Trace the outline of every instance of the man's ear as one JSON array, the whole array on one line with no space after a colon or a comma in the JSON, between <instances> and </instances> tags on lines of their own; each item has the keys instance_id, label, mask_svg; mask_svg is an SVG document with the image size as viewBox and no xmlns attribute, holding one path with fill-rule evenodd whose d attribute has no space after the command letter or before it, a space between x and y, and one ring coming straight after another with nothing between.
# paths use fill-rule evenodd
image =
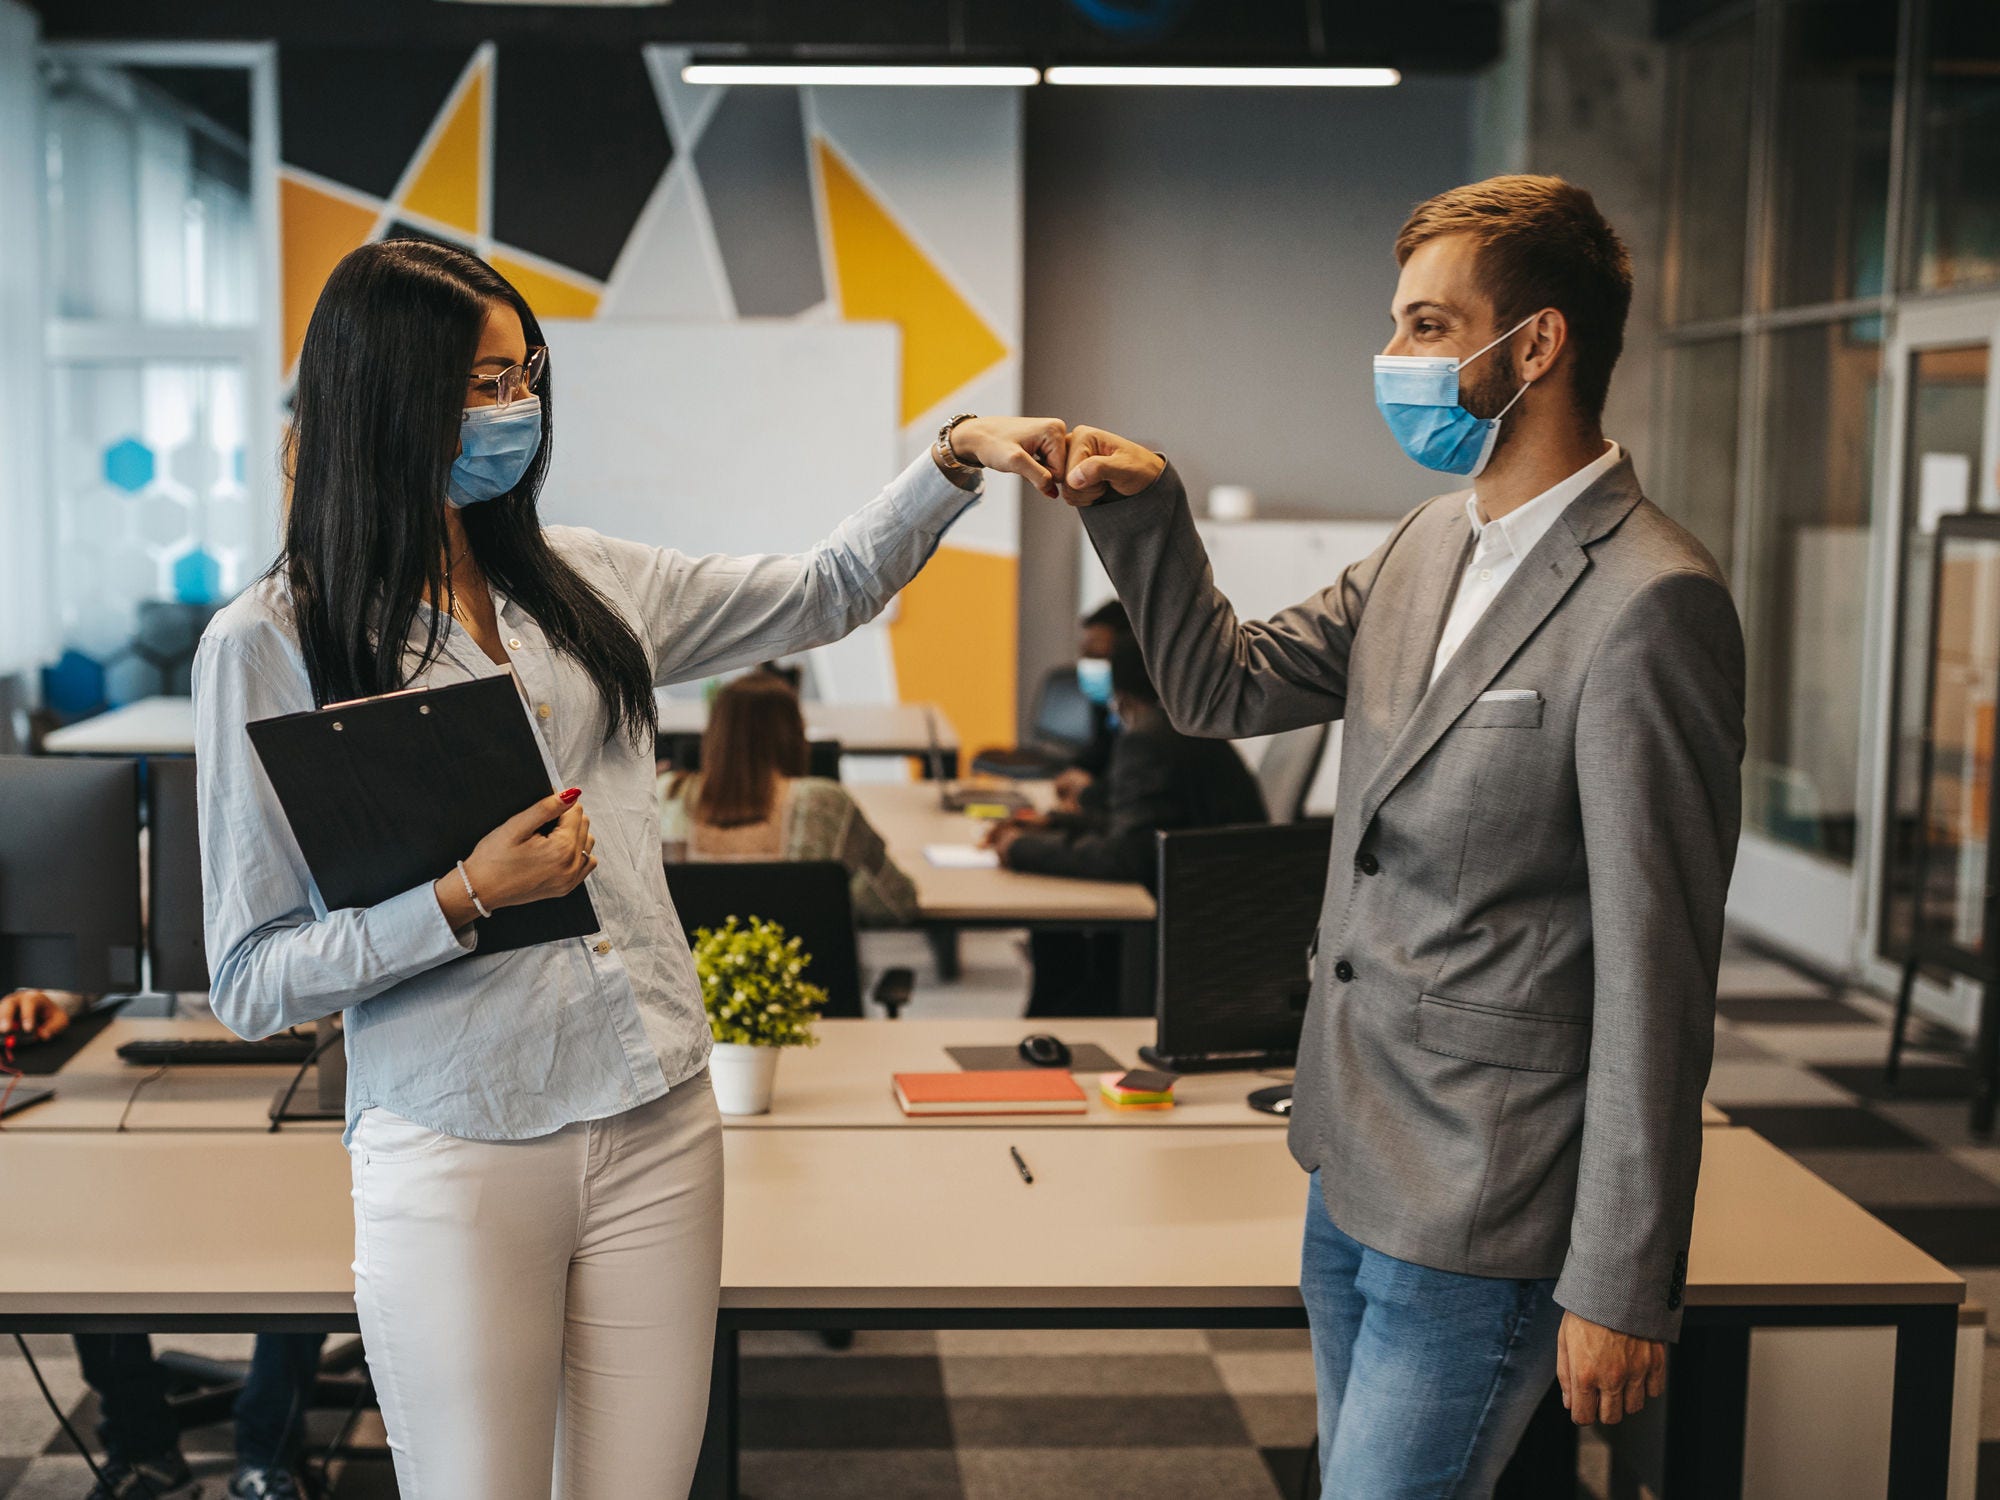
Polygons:
<instances>
[{"instance_id":1,"label":"man's ear","mask_svg":"<svg viewBox=\"0 0 2000 1500\"><path fill-rule=\"evenodd\" d=\"M1560 366L1567 349L1567 319L1560 309L1549 307L1538 311L1525 331L1531 336L1525 349L1517 357L1520 373L1538 382L1543 381Z\"/></svg>"}]
</instances>

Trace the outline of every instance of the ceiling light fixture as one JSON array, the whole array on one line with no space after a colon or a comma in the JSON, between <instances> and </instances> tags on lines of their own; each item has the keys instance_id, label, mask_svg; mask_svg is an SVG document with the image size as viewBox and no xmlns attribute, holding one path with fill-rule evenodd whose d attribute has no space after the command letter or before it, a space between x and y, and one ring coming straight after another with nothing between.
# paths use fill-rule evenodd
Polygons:
<instances>
[{"instance_id":1,"label":"ceiling light fixture","mask_svg":"<svg viewBox=\"0 0 2000 1500\"><path fill-rule=\"evenodd\" d=\"M961 86L1019 87L1036 85L1040 77L1038 70L1030 66L879 64L689 62L680 72L684 83L714 85L865 86Z\"/></svg>"},{"instance_id":2,"label":"ceiling light fixture","mask_svg":"<svg viewBox=\"0 0 2000 1500\"><path fill-rule=\"evenodd\" d=\"M1057 65L1044 70L1043 81L1055 85L1120 86L1329 87L1387 87L1401 83L1400 71L1386 67L1252 66Z\"/></svg>"}]
</instances>

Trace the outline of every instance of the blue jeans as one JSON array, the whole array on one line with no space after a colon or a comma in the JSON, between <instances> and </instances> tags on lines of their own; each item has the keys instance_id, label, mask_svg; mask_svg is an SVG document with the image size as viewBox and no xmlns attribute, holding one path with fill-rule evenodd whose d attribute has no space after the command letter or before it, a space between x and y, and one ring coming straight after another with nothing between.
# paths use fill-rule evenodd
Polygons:
<instances>
[{"instance_id":1,"label":"blue jeans","mask_svg":"<svg viewBox=\"0 0 2000 1500\"><path fill-rule=\"evenodd\" d=\"M1369 1249L1337 1229L1325 1209L1318 1172L1311 1175L1302 1260L1301 1289L1310 1324L1316 1376L1322 1486L1326 1500L1480 1500L1488 1495L1554 1377L1561 1308L1553 1301L1554 1280L1488 1278L1425 1268Z\"/></svg>"},{"instance_id":2,"label":"blue jeans","mask_svg":"<svg viewBox=\"0 0 2000 1500\"><path fill-rule=\"evenodd\" d=\"M135 1463L156 1459L179 1448L180 1430L170 1406L167 1372L155 1360L147 1334L78 1334L74 1339L86 1383L98 1394L101 1418L98 1436L114 1461ZM248 1374L234 1410L238 1464L248 1467L277 1468L296 1457L317 1376L322 1334L258 1334Z\"/></svg>"}]
</instances>

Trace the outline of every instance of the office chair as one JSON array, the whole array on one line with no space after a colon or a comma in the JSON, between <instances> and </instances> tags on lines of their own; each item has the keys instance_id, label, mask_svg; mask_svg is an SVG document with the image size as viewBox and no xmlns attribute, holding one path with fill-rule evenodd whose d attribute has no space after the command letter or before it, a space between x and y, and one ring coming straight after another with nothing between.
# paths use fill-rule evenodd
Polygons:
<instances>
[{"instance_id":1,"label":"office chair","mask_svg":"<svg viewBox=\"0 0 2000 1500\"><path fill-rule=\"evenodd\" d=\"M1278 734L1269 741L1255 773L1272 823L1294 823L1303 816L1307 798L1318 773L1331 727L1321 723Z\"/></svg>"},{"instance_id":2,"label":"office chair","mask_svg":"<svg viewBox=\"0 0 2000 1500\"><path fill-rule=\"evenodd\" d=\"M697 861L668 863L665 867L670 896L691 943L696 928L718 928L732 915L744 922L754 917L777 922L812 958L804 977L828 990L825 1017L857 1018L863 1015L861 974L848 871L835 861ZM914 985L913 970L897 967L883 972L872 996L893 1021L909 999Z\"/></svg>"},{"instance_id":3,"label":"office chair","mask_svg":"<svg viewBox=\"0 0 2000 1500\"><path fill-rule=\"evenodd\" d=\"M1053 776L1095 738L1094 706L1082 691L1073 664L1049 670L1038 691L1027 744L1010 749L981 750L972 763L973 771L1016 779L1045 779Z\"/></svg>"},{"instance_id":4,"label":"office chair","mask_svg":"<svg viewBox=\"0 0 2000 1500\"><path fill-rule=\"evenodd\" d=\"M672 770L679 773L690 773L700 770L702 738L701 733L672 732L660 734L656 742L656 760L666 761ZM842 742L831 739L813 739L808 742L808 776L839 781L843 747Z\"/></svg>"}]
</instances>

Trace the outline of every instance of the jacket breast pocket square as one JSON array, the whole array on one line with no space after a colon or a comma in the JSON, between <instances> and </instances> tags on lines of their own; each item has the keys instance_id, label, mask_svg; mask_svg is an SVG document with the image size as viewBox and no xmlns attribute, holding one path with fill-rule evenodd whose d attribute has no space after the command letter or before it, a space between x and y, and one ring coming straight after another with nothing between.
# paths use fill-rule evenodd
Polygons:
<instances>
[{"instance_id":1,"label":"jacket breast pocket square","mask_svg":"<svg viewBox=\"0 0 2000 1500\"><path fill-rule=\"evenodd\" d=\"M1530 689L1502 689L1480 694L1457 719L1458 726L1483 728L1538 727L1542 721L1544 701L1537 691Z\"/></svg>"}]
</instances>

